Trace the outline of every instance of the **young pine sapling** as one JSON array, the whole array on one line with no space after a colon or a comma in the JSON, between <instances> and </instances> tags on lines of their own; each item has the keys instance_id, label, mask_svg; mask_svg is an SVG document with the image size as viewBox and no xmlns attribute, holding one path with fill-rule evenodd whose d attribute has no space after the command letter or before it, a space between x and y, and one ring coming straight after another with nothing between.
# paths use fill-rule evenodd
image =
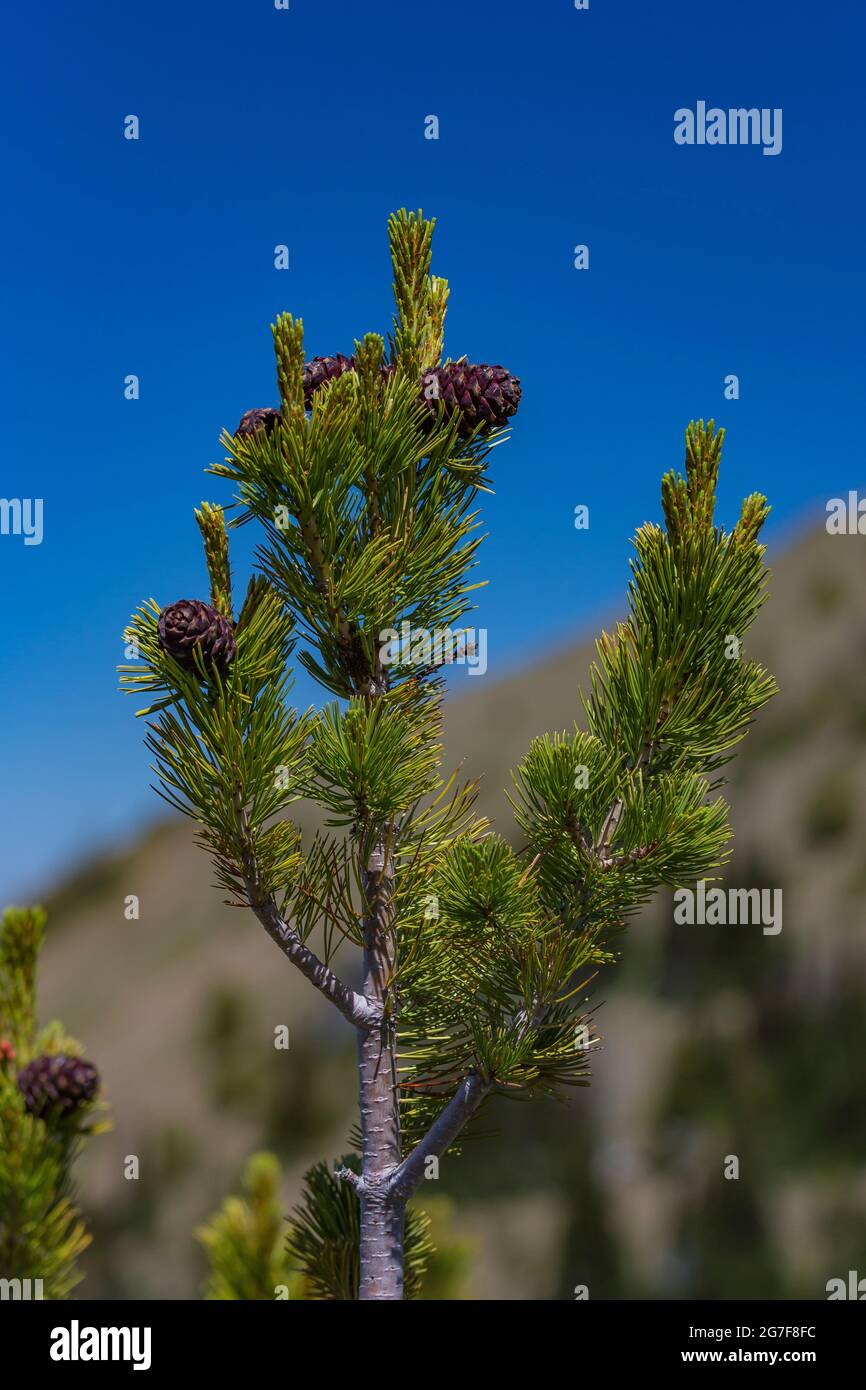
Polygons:
<instances>
[{"instance_id":1,"label":"young pine sapling","mask_svg":"<svg viewBox=\"0 0 866 1390\"><path fill-rule=\"evenodd\" d=\"M448 285L430 274L432 222L401 211L389 223L397 311L388 347L373 333L356 342L354 354L304 360L302 324L283 314L273 326L280 407L248 411L234 435L223 434L226 461L210 470L236 486L234 527L255 520L264 535L243 603L235 614L224 511L208 503L197 513L210 577L210 599L143 605L126 633L144 664L121 668L126 688L150 695L148 742L165 797L195 821L229 901L250 908L282 952L344 1017L357 1036L361 1154L338 1170L358 1204L358 1298L391 1300L403 1297L406 1203L492 1095L535 1097L587 1082L594 1037L585 987L599 965L614 960L614 934L655 889L704 877L724 861L730 828L718 774L775 685L738 647L763 601L766 572L758 536L768 510L764 497L752 494L729 534L713 523L722 431L700 421L686 430L686 478L668 474L661 485L665 527L647 524L637 532L627 619L600 640L584 710L586 728L536 739L515 774L513 800L522 846L516 852L473 809L477 786L440 773L443 682L428 641L392 643L394 630L438 638L446 662L458 652L479 547L477 502L490 456L520 402L520 383L502 367L441 360ZM300 636L300 662L334 699L321 712L298 714L288 704L291 653ZM326 828L305 846L287 814L298 798L311 798L324 810ZM341 947L359 951L359 973L336 973ZM340 1218L332 1183L318 1183L329 1205L321 1226Z\"/></svg>"}]
</instances>

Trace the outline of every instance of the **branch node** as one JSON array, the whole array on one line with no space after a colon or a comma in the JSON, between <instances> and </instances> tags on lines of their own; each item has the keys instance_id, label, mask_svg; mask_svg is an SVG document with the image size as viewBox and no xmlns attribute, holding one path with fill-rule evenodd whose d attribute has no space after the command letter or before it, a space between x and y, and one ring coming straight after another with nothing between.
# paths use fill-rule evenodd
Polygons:
<instances>
[{"instance_id":1,"label":"branch node","mask_svg":"<svg viewBox=\"0 0 866 1390\"><path fill-rule=\"evenodd\" d=\"M363 1187L363 1179L352 1170L345 1166L335 1169L335 1177L351 1186L359 1196Z\"/></svg>"}]
</instances>

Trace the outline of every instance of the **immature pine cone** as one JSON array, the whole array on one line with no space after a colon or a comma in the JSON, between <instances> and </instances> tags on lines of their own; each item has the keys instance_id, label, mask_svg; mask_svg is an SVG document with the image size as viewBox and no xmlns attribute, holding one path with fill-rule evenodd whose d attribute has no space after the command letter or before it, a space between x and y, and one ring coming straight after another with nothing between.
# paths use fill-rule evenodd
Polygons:
<instances>
[{"instance_id":1,"label":"immature pine cone","mask_svg":"<svg viewBox=\"0 0 866 1390\"><path fill-rule=\"evenodd\" d=\"M279 410L272 408L253 408L244 414L235 432L235 436L246 436L251 435L263 427L268 435L272 432L281 418Z\"/></svg>"},{"instance_id":2,"label":"immature pine cone","mask_svg":"<svg viewBox=\"0 0 866 1390\"><path fill-rule=\"evenodd\" d=\"M306 409L311 409L313 396L319 388L348 371L354 371L356 366L354 356L347 356L339 353L334 356L321 356L315 357L304 365L303 372L304 402Z\"/></svg>"},{"instance_id":3,"label":"immature pine cone","mask_svg":"<svg viewBox=\"0 0 866 1390\"><path fill-rule=\"evenodd\" d=\"M206 668L226 669L236 656L236 643L232 623L204 601L183 599L168 606L161 612L158 622L158 638L160 647L186 669L195 672L196 666L194 650L200 648Z\"/></svg>"},{"instance_id":4,"label":"immature pine cone","mask_svg":"<svg viewBox=\"0 0 866 1390\"><path fill-rule=\"evenodd\" d=\"M450 420L456 413L459 417L459 433L467 437L480 423L484 428L502 426L516 413L521 397L520 381L499 365L472 364L463 359L423 372L421 394L431 413L431 420L438 415L438 402L443 401L445 419Z\"/></svg>"},{"instance_id":5,"label":"immature pine cone","mask_svg":"<svg viewBox=\"0 0 866 1390\"><path fill-rule=\"evenodd\" d=\"M40 1116L52 1111L67 1115L95 1098L99 1088L99 1076L96 1067L86 1060L61 1054L52 1054L36 1058L21 1070L18 1076L18 1085L24 1097L26 1109L31 1115Z\"/></svg>"}]
</instances>

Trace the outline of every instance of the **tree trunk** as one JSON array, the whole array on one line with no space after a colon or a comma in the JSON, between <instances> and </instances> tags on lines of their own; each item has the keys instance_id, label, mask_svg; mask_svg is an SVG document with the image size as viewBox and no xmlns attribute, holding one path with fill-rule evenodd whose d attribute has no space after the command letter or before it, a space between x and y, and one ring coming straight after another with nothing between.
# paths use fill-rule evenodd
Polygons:
<instances>
[{"instance_id":1,"label":"tree trunk","mask_svg":"<svg viewBox=\"0 0 866 1390\"><path fill-rule=\"evenodd\" d=\"M392 1198L383 1199L362 1193L360 1200L360 1272L359 1299L363 1301L397 1301L403 1298L404 1225L405 1204Z\"/></svg>"},{"instance_id":2,"label":"tree trunk","mask_svg":"<svg viewBox=\"0 0 866 1390\"><path fill-rule=\"evenodd\" d=\"M395 963L396 946L392 925L393 869L384 840L371 854L363 881L369 912L364 923L363 992L368 1001L383 1008L382 1024L358 1031L359 1100L362 1141L362 1183L360 1195L360 1300L400 1300L403 1296L403 1240L405 1203L389 1191L389 1180L401 1161L401 1146L396 1063L396 1021L389 989Z\"/></svg>"}]
</instances>

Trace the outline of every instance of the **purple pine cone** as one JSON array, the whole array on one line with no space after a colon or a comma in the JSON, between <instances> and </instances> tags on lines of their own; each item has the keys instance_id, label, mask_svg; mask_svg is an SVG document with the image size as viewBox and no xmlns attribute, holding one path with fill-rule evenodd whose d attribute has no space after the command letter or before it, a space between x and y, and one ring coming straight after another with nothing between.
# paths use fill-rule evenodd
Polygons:
<instances>
[{"instance_id":1,"label":"purple pine cone","mask_svg":"<svg viewBox=\"0 0 866 1390\"><path fill-rule=\"evenodd\" d=\"M206 668L226 669L236 656L236 642L232 623L204 601L184 599L171 604L161 612L158 622L158 638L160 647L186 669L195 673L196 667L194 653L196 648L200 649Z\"/></svg>"},{"instance_id":2,"label":"purple pine cone","mask_svg":"<svg viewBox=\"0 0 866 1390\"><path fill-rule=\"evenodd\" d=\"M18 1084L24 1098L27 1111L34 1116L43 1116L49 1113L69 1114L92 1101L96 1097L100 1082L96 1067L87 1060L62 1054L52 1054L36 1058L21 1070L18 1076Z\"/></svg>"},{"instance_id":3,"label":"purple pine cone","mask_svg":"<svg viewBox=\"0 0 866 1390\"><path fill-rule=\"evenodd\" d=\"M520 381L500 365L474 364L462 360L423 372L421 394L431 413L431 418L435 418L439 409L438 402L442 402L446 420L451 420L455 414L459 416L459 434L467 436L479 425L485 428L501 427L517 412L521 396Z\"/></svg>"},{"instance_id":4,"label":"purple pine cone","mask_svg":"<svg viewBox=\"0 0 866 1390\"><path fill-rule=\"evenodd\" d=\"M259 428L264 428L268 435L272 432L280 420L280 411L274 408L255 408L245 412L235 432L235 437L253 435Z\"/></svg>"},{"instance_id":5,"label":"purple pine cone","mask_svg":"<svg viewBox=\"0 0 866 1390\"><path fill-rule=\"evenodd\" d=\"M304 402L306 409L311 409L313 396L321 387L348 371L354 371L356 366L354 356L347 356L339 353L333 356L319 356L306 363L303 370Z\"/></svg>"}]
</instances>

